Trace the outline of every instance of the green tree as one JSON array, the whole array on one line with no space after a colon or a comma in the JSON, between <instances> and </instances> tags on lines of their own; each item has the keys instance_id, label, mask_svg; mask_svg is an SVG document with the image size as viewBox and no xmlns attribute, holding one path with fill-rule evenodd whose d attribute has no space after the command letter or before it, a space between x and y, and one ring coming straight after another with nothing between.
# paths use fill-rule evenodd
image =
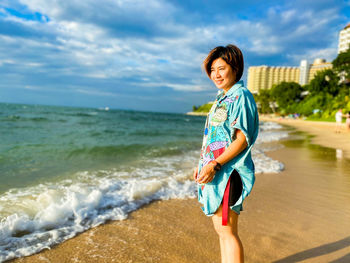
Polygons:
<instances>
[{"instance_id":1,"label":"green tree","mask_svg":"<svg viewBox=\"0 0 350 263\"><path fill-rule=\"evenodd\" d=\"M214 103L206 103L208 104L204 104L198 107L197 106L196 112L209 112L209 111L211 108L213 104Z\"/></svg>"},{"instance_id":2,"label":"green tree","mask_svg":"<svg viewBox=\"0 0 350 263\"><path fill-rule=\"evenodd\" d=\"M332 63L333 65L333 69L338 73L343 74L349 81L350 77L350 47L348 50L339 54L338 55L333 61Z\"/></svg>"},{"instance_id":3,"label":"green tree","mask_svg":"<svg viewBox=\"0 0 350 263\"><path fill-rule=\"evenodd\" d=\"M327 108L331 102L332 96L326 93L319 93L321 94L312 95L308 95L302 102L298 104L298 112L306 116L312 115L314 110L319 110L320 112L324 112Z\"/></svg>"},{"instance_id":4,"label":"green tree","mask_svg":"<svg viewBox=\"0 0 350 263\"><path fill-rule=\"evenodd\" d=\"M270 92L271 98L273 101L277 102L279 109L278 111L281 112L282 110L287 111L283 113L293 113L288 111L293 111L295 107L291 106L298 102L302 100L302 98L301 94L303 90L303 89L298 83L294 82L281 82L281 83L272 87ZM288 107L291 110L287 110Z\"/></svg>"},{"instance_id":5,"label":"green tree","mask_svg":"<svg viewBox=\"0 0 350 263\"><path fill-rule=\"evenodd\" d=\"M256 102L260 113L266 114L271 113L272 113L272 110L270 106L271 100L270 94L269 90L261 90L260 89L259 94L255 95Z\"/></svg>"},{"instance_id":6,"label":"green tree","mask_svg":"<svg viewBox=\"0 0 350 263\"><path fill-rule=\"evenodd\" d=\"M310 94L315 95L322 93L327 93L333 96L336 96L339 92L340 87L338 86L339 79L338 75L331 69L326 69L328 70L319 71L310 82L308 86L308 91L309 89Z\"/></svg>"}]
</instances>

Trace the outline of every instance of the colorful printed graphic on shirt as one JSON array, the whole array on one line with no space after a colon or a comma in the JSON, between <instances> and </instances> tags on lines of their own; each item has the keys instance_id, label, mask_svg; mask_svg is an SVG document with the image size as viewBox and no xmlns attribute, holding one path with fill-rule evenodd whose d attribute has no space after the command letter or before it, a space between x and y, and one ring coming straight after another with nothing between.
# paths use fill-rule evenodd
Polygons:
<instances>
[{"instance_id":1,"label":"colorful printed graphic on shirt","mask_svg":"<svg viewBox=\"0 0 350 263\"><path fill-rule=\"evenodd\" d=\"M227 97L224 101L230 103L234 102L234 101L231 97Z\"/></svg>"},{"instance_id":2,"label":"colorful printed graphic on shirt","mask_svg":"<svg viewBox=\"0 0 350 263\"><path fill-rule=\"evenodd\" d=\"M214 142L210 144L209 144L207 148L208 148L211 150L209 151L213 153L214 160L215 159L218 157L224 152L225 148L225 147L227 143L226 141L219 141L215 142Z\"/></svg>"},{"instance_id":3,"label":"colorful printed graphic on shirt","mask_svg":"<svg viewBox=\"0 0 350 263\"><path fill-rule=\"evenodd\" d=\"M212 143L211 143L206 147L205 156L211 156L207 159L211 160L215 159L223 153L225 149L225 147L227 143L226 141L217 141Z\"/></svg>"},{"instance_id":4,"label":"colorful printed graphic on shirt","mask_svg":"<svg viewBox=\"0 0 350 263\"><path fill-rule=\"evenodd\" d=\"M218 126L219 125L227 119L227 108L226 104L223 104L216 109L214 114L211 120L211 122L210 124L214 126Z\"/></svg>"}]
</instances>

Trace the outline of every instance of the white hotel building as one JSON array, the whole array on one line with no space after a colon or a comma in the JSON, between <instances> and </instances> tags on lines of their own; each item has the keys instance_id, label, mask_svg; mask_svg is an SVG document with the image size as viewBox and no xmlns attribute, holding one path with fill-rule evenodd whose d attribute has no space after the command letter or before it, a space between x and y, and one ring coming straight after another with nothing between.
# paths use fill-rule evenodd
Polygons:
<instances>
[{"instance_id":1,"label":"white hotel building","mask_svg":"<svg viewBox=\"0 0 350 263\"><path fill-rule=\"evenodd\" d=\"M344 52L349 48L350 40L350 22L345 28L340 31L339 36L338 50L338 54L342 52Z\"/></svg>"}]
</instances>

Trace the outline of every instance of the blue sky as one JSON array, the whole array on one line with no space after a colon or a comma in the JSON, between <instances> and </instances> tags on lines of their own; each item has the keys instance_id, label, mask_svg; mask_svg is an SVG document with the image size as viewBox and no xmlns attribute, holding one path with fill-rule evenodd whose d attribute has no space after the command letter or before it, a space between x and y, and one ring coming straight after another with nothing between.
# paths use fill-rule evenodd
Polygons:
<instances>
[{"instance_id":1,"label":"blue sky","mask_svg":"<svg viewBox=\"0 0 350 263\"><path fill-rule=\"evenodd\" d=\"M191 110L193 105L199 105L213 99L217 90L207 77L201 66L203 60L211 49L218 45L235 44L242 49L245 59L245 72L242 79L246 81L247 67L257 65L298 66L301 59L306 59L310 62L319 57L331 61L336 57L339 31L350 21L350 1L305 0L301 1L251 1L167 0L98 0L69 0L1 0L0 8L0 102L96 107L104 107L150 111L177 112L186 112Z\"/></svg>"}]
</instances>

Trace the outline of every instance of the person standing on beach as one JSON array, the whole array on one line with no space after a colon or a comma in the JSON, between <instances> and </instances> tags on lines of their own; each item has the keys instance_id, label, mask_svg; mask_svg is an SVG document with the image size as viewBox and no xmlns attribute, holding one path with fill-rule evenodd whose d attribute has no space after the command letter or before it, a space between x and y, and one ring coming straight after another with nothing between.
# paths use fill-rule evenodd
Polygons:
<instances>
[{"instance_id":1,"label":"person standing on beach","mask_svg":"<svg viewBox=\"0 0 350 263\"><path fill-rule=\"evenodd\" d=\"M203 141L199 162L193 174L194 179L198 184L198 200L203 205L202 210L208 216L212 216L213 225L219 237L222 263L237 262L244 262L244 255L243 246L238 235L238 217L243 208L243 201L250 193L255 182L254 165L251 155L251 149L258 135L259 123L257 108L253 97L240 79L243 73L244 65L243 56L241 50L232 44L225 47L221 46L212 49L203 63L206 72L217 88L221 90L207 116L204 132Z\"/></svg>"},{"instance_id":2,"label":"person standing on beach","mask_svg":"<svg viewBox=\"0 0 350 263\"><path fill-rule=\"evenodd\" d=\"M336 123L335 133L340 133L341 129L342 121L343 114L342 113L342 109L339 109L335 115Z\"/></svg>"}]
</instances>

